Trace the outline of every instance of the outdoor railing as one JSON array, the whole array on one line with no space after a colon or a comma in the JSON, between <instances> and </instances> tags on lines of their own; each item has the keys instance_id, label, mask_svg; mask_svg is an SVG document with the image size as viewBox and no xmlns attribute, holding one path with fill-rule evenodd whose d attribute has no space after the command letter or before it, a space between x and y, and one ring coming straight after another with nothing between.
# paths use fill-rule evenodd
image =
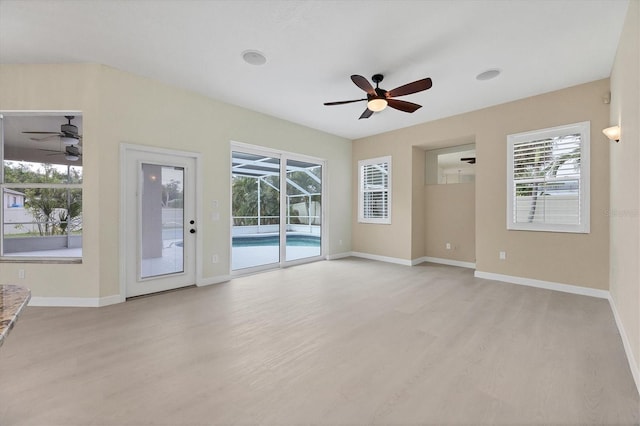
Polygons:
<instances>
[{"instance_id":1,"label":"outdoor railing","mask_svg":"<svg viewBox=\"0 0 640 426\"><path fill-rule=\"evenodd\" d=\"M279 224L280 216L232 216L233 229L245 227L252 227L256 228L256 233L271 232L277 232ZM317 233L313 232L320 227L320 216L312 215L297 215L286 217L288 229L295 226L295 230L300 232ZM308 227L308 231L302 230Z\"/></svg>"}]
</instances>

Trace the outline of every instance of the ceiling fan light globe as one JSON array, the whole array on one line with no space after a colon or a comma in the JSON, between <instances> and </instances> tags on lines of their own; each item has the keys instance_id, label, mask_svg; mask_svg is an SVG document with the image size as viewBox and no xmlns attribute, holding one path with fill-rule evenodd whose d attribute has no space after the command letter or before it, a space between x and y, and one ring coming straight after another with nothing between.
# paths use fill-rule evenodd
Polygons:
<instances>
[{"instance_id":1,"label":"ceiling fan light globe","mask_svg":"<svg viewBox=\"0 0 640 426\"><path fill-rule=\"evenodd\" d=\"M66 160L71 161L77 161L79 160L79 156L68 154L66 154L65 157Z\"/></svg>"},{"instance_id":2,"label":"ceiling fan light globe","mask_svg":"<svg viewBox=\"0 0 640 426\"><path fill-rule=\"evenodd\" d=\"M386 108L388 103L386 99L376 98L369 100L367 104L368 109L374 112L378 112L381 111Z\"/></svg>"},{"instance_id":3,"label":"ceiling fan light globe","mask_svg":"<svg viewBox=\"0 0 640 426\"><path fill-rule=\"evenodd\" d=\"M71 137L65 136L61 136L60 139L61 143L66 146L74 145L78 143L78 139Z\"/></svg>"}]
</instances>

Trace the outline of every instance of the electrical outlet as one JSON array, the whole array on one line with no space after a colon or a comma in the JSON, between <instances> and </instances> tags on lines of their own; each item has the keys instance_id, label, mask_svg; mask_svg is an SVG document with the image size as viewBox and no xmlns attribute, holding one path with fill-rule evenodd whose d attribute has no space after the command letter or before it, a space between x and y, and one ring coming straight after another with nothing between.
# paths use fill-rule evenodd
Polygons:
<instances>
[{"instance_id":1,"label":"electrical outlet","mask_svg":"<svg viewBox=\"0 0 640 426\"><path fill-rule=\"evenodd\" d=\"M218 209L219 205L219 204L218 200L214 200L213 199L212 204L213 209Z\"/></svg>"},{"instance_id":2,"label":"electrical outlet","mask_svg":"<svg viewBox=\"0 0 640 426\"><path fill-rule=\"evenodd\" d=\"M218 263L218 256L219 255L216 254L212 255L212 263Z\"/></svg>"},{"instance_id":3,"label":"electrical outlet","mask_svg":"<svg viewBox=\"0 0 640 426\"><path fill-rule=\"evenodd\" d=\"M18 278L20 279L24 279L25 277L25 270L23 269L19 269L18 272Z\"/></svg>"},{"instance_id":4,"label":"electrical outlet","mask_svg":"<svg viewBox=\"0 0 640 426\"><path fill-rule=\"evenodd\" d=\"M446 243L446 248L447 250L451 250L451 243Z\"/></svg>"},{"instance_id":5,"label":"electrical outlet","mask_svg":"<svg viewBox=\"0 0 640 426\"><path fill-rule=\"evenodd\" d=\"M499 259L502 260L506 260L506 252L504 251L500 251L499 254Z\"/></svg>"},{"instance_id":6,"label":"electrical outlet","mask_svg":"<svg viewBox=\"0 0 640 426\"><path fill-rule=\"evenodd\" d=\"M213 212L211 216L212 221L218 221L220 218L220 214L217 212Z\"/></svg>"}]
</instances>

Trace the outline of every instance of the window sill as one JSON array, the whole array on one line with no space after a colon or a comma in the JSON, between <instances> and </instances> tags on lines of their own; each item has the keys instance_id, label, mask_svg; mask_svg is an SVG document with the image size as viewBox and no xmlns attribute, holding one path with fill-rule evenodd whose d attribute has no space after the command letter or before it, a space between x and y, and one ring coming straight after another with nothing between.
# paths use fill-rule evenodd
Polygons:
<instances>
[{"instance_id":1,"label":"window sill","mask_svg":"<svg viewBox=\"0 0 640 426\"><path fill-rule=\"evenodd\" d=\"M49 259L43 258L16 257L2 257L0 259L0 263L13 263L36 264L83 264L82 258L53 258Z\"/></svg>"}]
</instances>

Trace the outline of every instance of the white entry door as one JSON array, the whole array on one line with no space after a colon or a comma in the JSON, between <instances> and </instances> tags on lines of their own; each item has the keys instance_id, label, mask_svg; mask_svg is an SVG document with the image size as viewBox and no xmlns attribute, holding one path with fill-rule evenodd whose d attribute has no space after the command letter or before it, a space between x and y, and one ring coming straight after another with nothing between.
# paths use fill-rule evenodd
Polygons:
<instances>
[{"instance_id":1,"label":"white entry door","mask_svg":"<svg viewBox=\"0 0 640 426\"><path fill-rule=\"evenodd\" d=\"M196 250L197 228L195 203L196 191L196 157L180 152L149 150L140 147L124 146L123 153L125 170L123 174L124 183L124 252L126 297L130 297L183 287L195 284L196 278Z\"/></svg>"}]
</instances>

